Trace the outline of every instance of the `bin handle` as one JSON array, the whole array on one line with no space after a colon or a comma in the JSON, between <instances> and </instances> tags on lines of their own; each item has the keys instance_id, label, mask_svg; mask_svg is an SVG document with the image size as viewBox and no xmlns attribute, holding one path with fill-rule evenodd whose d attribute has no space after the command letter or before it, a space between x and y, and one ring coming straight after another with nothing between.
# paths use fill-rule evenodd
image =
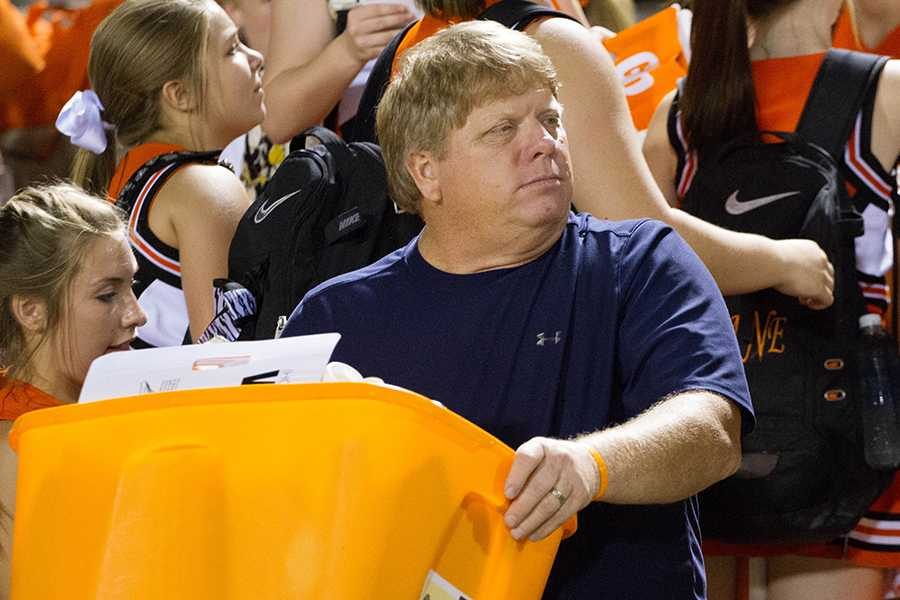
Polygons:
<instances>
[{"instance_id":1,"label":"bin handle","mask_svg":"<svg viewBox=\"0 0 900 600\"><path fill-rule=\"evenodd\" d=\"M504 515L508 506L508 502L505 498L501 501L494 500L478 492L472 491L464 497L461 505L464 508L472 502L476 500L480 501L500 514ZM559 527L562 529L562 539L566 539L572 536L577 530L577 515L573 515Z\"/></svg>"},{"instance_id":2,"label":"bin handle","mask_svg":"<svg viewBox=\"0 0 900 600\"><path fill-rule=\"evenodd\" d=\"M498 576L500 572L500 562L501 556L497 553L493 553L485 567L484 574L481 579L481 584L477 592L473 597L473 600L480 600L496 597L496 588L503 583L502 578ZM500 522L503 523L503 516L510 502L504 497L502 501L498 501L478 492L471 491L463 499L461 505L464 509L474 502L480 502L497 512L500 518ZM561 525L562 533L562 539L568 538L577 531L577 515L573 516ZM496 536L498 531L503 535L510 535L504 523L499 527L491 528L492 536ZM520 545L527 543L527 539L516 543Z\"/></svg>"}]
</instances>

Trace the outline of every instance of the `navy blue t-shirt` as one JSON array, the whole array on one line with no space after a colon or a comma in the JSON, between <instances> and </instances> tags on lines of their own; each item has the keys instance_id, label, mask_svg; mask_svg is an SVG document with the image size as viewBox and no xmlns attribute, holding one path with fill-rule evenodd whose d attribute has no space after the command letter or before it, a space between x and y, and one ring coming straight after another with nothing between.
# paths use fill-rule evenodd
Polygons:
<instances>
[{"instance_id":1,"label":"navy blue t-shirt","mask_svg":"<svg viewBox=\"0 0 900 600\"><path fill-rule=\"evenodd\" d=\"M604 222L585 215L571 215L559 242L539 258L522 266L463 275L448 274L431 266L419 255L417 240L368 267L333 279L312 290L290 316L284 336L336 332L343 335L331 359L351 364L365 376L374 376L437 400L514 448L535 436L566 438L626 421L672 393L695 389L709 390L730 399L742 409L744 432L752 428L753 418L745 376L729 315L712 277L686 243L668 227L655 221ZM578 532L562 544L545 592L544 599L705 598L705 582L700 549L697 500L693 497L673 504L629 506L595 503L580 511Z\"/></svg>"}]
</instances>

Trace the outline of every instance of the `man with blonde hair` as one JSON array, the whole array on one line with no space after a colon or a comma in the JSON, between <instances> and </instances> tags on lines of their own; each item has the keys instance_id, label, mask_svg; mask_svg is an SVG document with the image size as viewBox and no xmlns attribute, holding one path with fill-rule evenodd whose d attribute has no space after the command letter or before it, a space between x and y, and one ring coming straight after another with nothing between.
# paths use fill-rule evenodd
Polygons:
<instances>
[{"instance_id":1,"label":"man with blonde hair","mask_svg":"<svg viewBox=\"0 0 900 600\"><path fill-rule=\"evenodd\" d=\"M695 493L738 468L741 432L752 427L753 417L738 349L725 306L708 272L684 242L667 226L650 220L613 223L570 213L573 179L555 69L538 44L525 35L488 22L471 22L447 29L409 50L378 111L378 126L394 198L401 208L421 214L427 226L416 240L373 265L326 282L308 294L291 316L285 335L338 331L343 337L332 358L435 399L519 449L504 486L510 505L504 517L514 539L542 539L575 513L579 516L579 532L562 544L544 598L705 598Z\"/></svg>"}]
</instances>

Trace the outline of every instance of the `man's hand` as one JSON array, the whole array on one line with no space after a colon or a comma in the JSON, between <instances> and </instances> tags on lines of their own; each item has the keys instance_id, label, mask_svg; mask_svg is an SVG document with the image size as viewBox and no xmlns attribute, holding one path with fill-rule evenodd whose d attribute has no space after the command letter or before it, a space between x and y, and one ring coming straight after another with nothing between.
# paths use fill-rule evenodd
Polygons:
<instances>
[{"instance_id":1,"label":"man's hand","mask_svg":"<svg viewBox=\"0 0 900 600\"><path fill-rule=\"evenodd\" d=\"M512 502L505 515L505 522L515 540L529 539L535 541L545 538L590 502L597 492L600 484L600 474L596 463L588 447L581 442L536 437L524 443L517 449L515 458L505 484L505 494Z\"/></svg>"},{"instance_id":2,"label":"man's hand","mask_svg":"<svg viewBox=\"0 0 900 600\"><path fill-rule=\"evenodd\" d=\"M833 303L834 269L823 250L814 241L802 239L778 240L783 266L782 271L783 275L781 284L774 288L784 294L797 297L806 307L818 310L828 308Z\"/></svg>"},{"instance_id":3,"label":"man's hand","mask_svg":"<svg viewBox=\"0 0 900 600\"><path fill-rule=\"evenodd\" d=\"M363 4L352 9L348 12L346 29L341 36L350 54L359 61L363 63L378 56L381 51L401 29L415 17L405 5L386 3L384 4Z\"/></svg>"}]
</instances>

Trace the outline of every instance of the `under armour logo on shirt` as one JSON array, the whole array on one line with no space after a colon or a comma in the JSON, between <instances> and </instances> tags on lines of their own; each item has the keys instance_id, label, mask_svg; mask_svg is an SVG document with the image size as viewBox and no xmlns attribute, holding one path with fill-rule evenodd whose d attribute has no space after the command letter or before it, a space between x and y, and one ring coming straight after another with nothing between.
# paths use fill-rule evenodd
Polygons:
<instances>
[{"instance_id":1,"label":"under armour logo on shirt","mask_svg":"<svg viewBox=\"0 0 900 600\"><path fill-rule=\"evenodd\" d=\"M554 345L560 343L562 331L556 331L553 336L548 336L543 332L538 333L536 337L537 339L536 346L544 346L548 342L553 342Z\"/></svg>"}]
</instances>

